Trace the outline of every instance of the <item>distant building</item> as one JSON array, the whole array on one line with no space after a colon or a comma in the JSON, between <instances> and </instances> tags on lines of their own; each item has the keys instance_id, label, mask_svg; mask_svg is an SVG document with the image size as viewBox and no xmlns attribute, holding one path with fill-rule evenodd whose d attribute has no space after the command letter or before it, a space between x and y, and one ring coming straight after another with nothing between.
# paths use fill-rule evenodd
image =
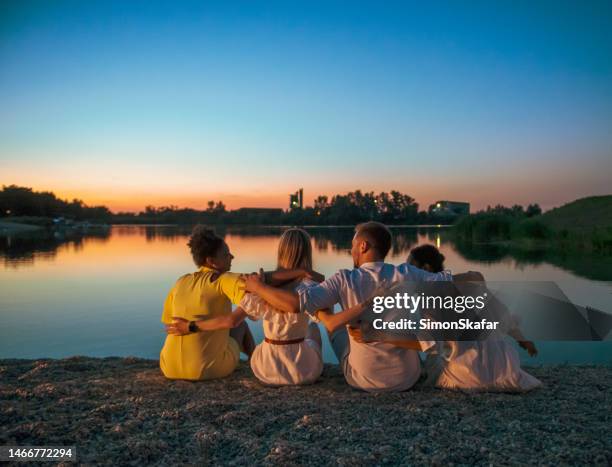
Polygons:
<instances>
[{"instance_id":1,"label":"distant building","mask_svg":"<svg viewBox=\"0 0 612 467\"><path fill-rule=\"evenodd\" d=\"M429 214L436 216L445 217L453 217L465 215L469 215L470 209L470 204L466 202L461 202L441 200L436 202L429 206Z\"/></svg>"},{"instance_id":2,"label":"distant building","mask_svg":"<svg viewBox=\"0 0 612 467\"><path fill-rule=\"evenodd\" d=\"M296 209L303 209L303 189L301 188L296 192L294 193L289 195L290 197L289 209L291 210Z\"/></svg>"}]
</instances>

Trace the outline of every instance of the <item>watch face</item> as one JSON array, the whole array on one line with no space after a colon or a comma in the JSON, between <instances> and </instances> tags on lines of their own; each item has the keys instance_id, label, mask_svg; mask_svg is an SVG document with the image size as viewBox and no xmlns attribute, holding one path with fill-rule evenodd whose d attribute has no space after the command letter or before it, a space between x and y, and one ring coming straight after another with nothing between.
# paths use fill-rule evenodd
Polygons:
<instances>
[{"instance_id":1,"label":"watch face","mask_svg":"<svg viewBox=\"0 0 612 467\"><path fill-rule=\"evenodd\" d=\"M195 321L190 321L189 324L189 331L191 332L195 332L197 331L197 327Z\"/></svg>"}]
</instances>

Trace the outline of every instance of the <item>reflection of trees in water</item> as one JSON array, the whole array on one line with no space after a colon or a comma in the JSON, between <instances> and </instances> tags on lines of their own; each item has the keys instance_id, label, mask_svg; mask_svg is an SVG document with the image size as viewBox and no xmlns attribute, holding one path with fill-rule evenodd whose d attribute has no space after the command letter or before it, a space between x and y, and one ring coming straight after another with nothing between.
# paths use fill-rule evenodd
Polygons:
<instances>
[{"instance_id":1,"label":"reflection of trees in water","mask_svg":"<svg viewBox=\"0 0 612 467\"><path fill-rule=\"evenodd\" d=\"M306 228L313 239L314 245L316 250L321 252L330 250L344 252L349 255L354 234L354 228ZM418 242L417 230L413 229L400 231L394 229L392 249L390 254L394 255L408 254L409 250Z\"/></svg>"},{"instance_id":2,"label":"reflection of trees in water","mask_svg":"<svg viewBox=\"0 0 612 467\"><path fill-rule=\"evenodd\" d=\"M352 228L306 228L306 229L313 239L315 250L322 252L329 251L342 252L350 255L351 244L354 232Z\"/></svg>"},{"instance_id":3,"label":"reflection of trees in water","mask_svg":"<svg viewBox=\"0 0 612 467\"><path fill-rule=\"evenodd\" d=\"M87 237L109 239L111 230L84 233L75 231L62 233L46 231L18 235L10 237L0 237L0 253L5 259L5 263L16 266L33 263L35 259L53 259L62 245L70 245L77 250L83 249ZM161 225L139 226L118 225L112 227L112 235L119 237L144 236L147 242L166 241L187 241L193 226L165 226ZM336 227L330 228L306 227L313 240L315 251L334 251L349 254L354 233L354 227ZM426 235L434 244L438 235L433 229L392 229L394 238L391 252L393 256L403 255L407 256L410 249L418 243L418 235ZM252 237L277 239L287 227L270 226L266 227L239 226L221 227L217 226L214 230L221 236L231 235L245 238Z\"/></svg>"},{"instance_id":4,"label":"reflection of trees in water","mask_svg":"<svg viewBox=\"0 0 612 467\"><path fill-rule=\"evenodd\" d=\"M547 249L521 248L511 243L493 244L476 244L457 241L452 243L459 254L468 260L489 263L497 263L507 260L513 260L517 267L526 266L535 266L543 264L551 264L574 274L591 280L612 281L612 256L597 256L592 254L557 251Z\"/></svg>"},{"instance_id":5,"label":"reflection of trees in water","mask_svg":"<svg viewBox=\"0 0 612 467\"><path fill-rule=\"evenodd\" d=\"M547 261L563 269L568 270L575 274L589 279L601 281L612 281L612 257L603 255L582 255L558 253L550 253L545 257Z\"/></svg>"},{"instance_id":6,"label":"reflection of trees in water","mask_svg":"<svg viewBox=\"0 0 612 467\"><path fill-rule=\"evenodd\" d=\"M354 232L354 227L305 227L304 229L310 234L316 251L336 251L349 253ZM169 240L186 239L192 232L192 226L114 226L113 235L133 235L137 232L146 237L149 242ZM214 229L217 234L223 237L229 235L247 238L251 237L260 238L264 237L277 238L290 227L284 226L232 226L224 227L215 225ZM392 229L394 237L391 254L395 255L408 254L409 250L418 243L418 236L432 231L432 229ZM430 233L433 242L435 242L436 234Z\"/></svg>"},{"instance_id":7,"label":"reflection of trees in water","mask_svg":"<svg viewBox=\"0 0 612 467\"><path fill-rule=\"evenodd\" d=\"M64 247L71 246L74 250L79 251L83 249L85 243L90 239L95 239L98 241L107 241L110 236L110 230L104 230L87 232L77 231L67 231L63 232L42 230L34 232L22 233L16 235L4 236L0 236L0 255L3 258L5 267L16 268L23 266L33 265L38 260L48 261L52 260L56 257L58 249Z\"/></svg>"},{"instance_id":8,"label":"reflection of trees in water","mask_svg":"<svg viewBox=\"0 0 612 467\"><path fill-rule=\"evenodd\" d=\"M164 241L169 241L174 242L187 237L191 234L192 227L188 226L141 226L143 227L138 227L140 231L145 237L147 242Z\"/></svg>"},{"instance_id":9,"label":"reflection of trees in water","mask_svg":"<svg viewBox=\"0 0 612 467\"><path fill-rule=\"evenodd\" d=\"M112 236L123 237L144 236L147 242L163 241L165 240L172 241L189 236L192 230L192 226L154 225L114 225L112 228Z\"/></svg>"},{"instance_id":10,"label":"reflection of trees in water","mask_svg":"<svg viewBox=\"0 0 612 467\"><path fill-rule=\"evenodd\" d=\"M148 242L160 241L175 241L179 239L187 239L191 234L193 226L185 225L151 225L147 226L113 226L113 234L120 231L120 235L133 235L137 232L144 236ZM272 226L268 227L236 226L231 226L227 227L221 226L211 226L211 229L215 231L219 236L234 235L248 237L278 237L286 228Z\"/></svg>"},{"instance_id":11,"label":"reflection of trees in water","mask_svg":"<svg viewBox=\"0 0 612 467\"><path fill-rule=\"evenodd\" d=\"M469 260L487 263L493 263L498 262L510 255L510 251L508 245L498 244L480 244L468 243L460 241L456 241L452 243L459 254L463 257Z\"/></svg>"},{"instance_id":12,"label":"reflection of trees in water","mask_svg":"<svg viewBox=\"0 0 612 467\"><path fill-rule=\"evenodd\" d=\"M509 243L499 244L478 244L455 241L451 229L424 228L392 228L394 239L390 256L404 258L408 256L410 249L417 245L419 238L437 246L448 245L452 247L464 258L470 261L488 263L514 262L518 267L551 264L588 279L608 281L612 281L612 257L606 257L555 251L518 248ZM33 264L36 260L53 260L56 256L59 248L71 247L78 251L84 248L86 242L94 240L106 241L110 238L111 230L85 232L73 231L57 232L49 231L31 232L8 236L0 236L0 255L4 261L5 267L16 267ZM113 226L111 234L119 237L134 236L144 236L148 242L165 241L177 241L186 242L192 230L192 226ZM341 252L349 256L354 229L350 227L306 227L312 238L315 251L323 252L330 251ZM264 227L233 226L225 228L216 226L215 231L222 236L252 237L277 239L287 227Z\"/></svg>"},{"instance_id":13,"label":"reflection of trees in water","mask_svg":"<svg viewBox=\"0 0 612 467\"><path fill-rule=\"evenodd\" d=\"M418 234L416 230L410 230L412 231L400 232L394 232L392 248L390 253L394 256L402 256L407 258L411 248L413 248L418 242Z\"/></svg>"}]
</instances>

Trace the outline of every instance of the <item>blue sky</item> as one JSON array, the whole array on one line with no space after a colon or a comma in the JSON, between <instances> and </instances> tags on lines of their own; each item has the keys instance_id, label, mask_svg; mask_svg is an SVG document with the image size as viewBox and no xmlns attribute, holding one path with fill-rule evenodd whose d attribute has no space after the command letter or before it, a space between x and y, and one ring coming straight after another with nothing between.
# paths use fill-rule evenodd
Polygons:
<instances>
[{"instance_id":1,"label":"blue sky","mask_svg":"<svg viewBox=\"0 0 612 467\"><path fill-rule=\"evenodd\" d=\"M398 189L415 197L422 206L441 198L471 201L476 206L537 202L548 208L585 195L610 193L612 176L612 8L609 2L453 2L430 5L405 2L71 2L3 1L0 12L0 183L27 185L119 209L140 209L146 204L172 204L202 207L208 199L222 199L230 206L286 206L288 192L304 186L307 204L318 194L341 193L358 188L376 191Z\"/></svg>"}]
</instances>

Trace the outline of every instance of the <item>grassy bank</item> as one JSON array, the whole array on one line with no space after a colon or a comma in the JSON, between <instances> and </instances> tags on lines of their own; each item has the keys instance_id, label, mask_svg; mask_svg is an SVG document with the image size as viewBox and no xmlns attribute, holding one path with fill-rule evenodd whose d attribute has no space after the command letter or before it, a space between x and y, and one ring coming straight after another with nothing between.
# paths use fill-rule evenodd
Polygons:
<instances>
[{"instance_id":1,"label":"grassy bank","mask_svg":"<svg viewBox=\"0 0 612 467\"><path fill-rule=\"evenodd\" d=\"M612 196L601 196L581 199L534 217L527 217L521 213L517 214L501 211L480 212L460 219L453 228L454 234L459 240L478 243L493 242L512 242L517 246L527 249L553 249L559 251L582 251L600 254L612 254Z\"/></svg>"},{"instance_id":2,"label":"grassy bank","mask_svg":"<svg viewBox=\"0 0 612 467\"><path fill-rule=\"evenodd\" d=\"M308 387L267 388L258 383L244 364L228 379L206 382L167 381L160 374L157 361L128 358L93 359L80 357L61 360L0 360L0 443L4 445L76 445L80 462L114 465L152 463L162 465L181 463L239 465L301 465L491 464L608 465L612 462L612 440L610 436L612 371L609 367L582 367L566 366L528 369L545 383L543 388L524 395L500 394L464 394L417 387L405 393L372 395L348 388L337 366L327 365L320 382Z\"/></svg>"}]
</instances>

